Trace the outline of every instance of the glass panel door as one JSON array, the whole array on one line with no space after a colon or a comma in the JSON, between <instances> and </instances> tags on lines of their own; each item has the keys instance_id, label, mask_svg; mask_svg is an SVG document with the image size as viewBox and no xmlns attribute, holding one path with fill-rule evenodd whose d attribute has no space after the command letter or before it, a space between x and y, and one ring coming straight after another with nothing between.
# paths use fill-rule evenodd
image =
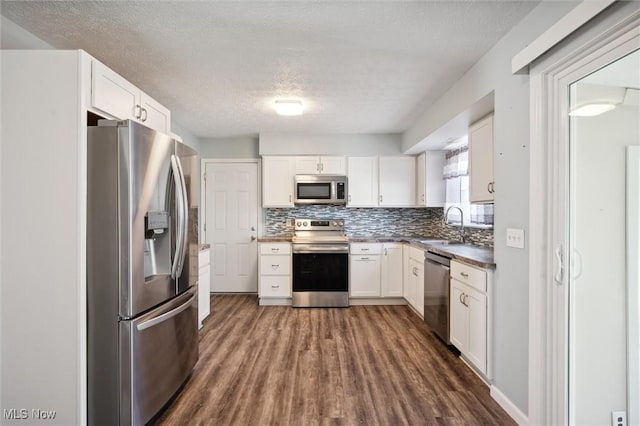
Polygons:
<instances>
[{"instance_id":1,"label":"glass panel door","mask_svg":"<svg viewBox=\"0 0 640 426\"><path fill-rule=\"evenodd\" d=\"M628 211L630 199L628 190L633 190L632 176L638 165L628 161L628 152L640 144L640 50L636 50L570 85L570 126L569 257L569 423L579 425L611 424L611 411L627 411L627 382L631 383L627 366L627 310L628 288L637 287L638 283L630 281L629 265L638 261L630 258L629 243L638 245L638 234L633 235L630 230L637 229L638 215ZM638 329L638 323L629 325Z\"/></svg>"}]
</instances>

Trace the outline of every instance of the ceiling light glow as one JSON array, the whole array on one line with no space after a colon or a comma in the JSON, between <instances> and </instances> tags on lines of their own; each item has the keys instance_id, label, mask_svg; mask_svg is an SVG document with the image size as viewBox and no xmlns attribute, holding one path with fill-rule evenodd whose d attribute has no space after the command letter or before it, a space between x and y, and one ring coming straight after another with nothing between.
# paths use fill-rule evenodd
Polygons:
<instances>
[{"instance_id":1,"label":"ceiling light glow","mask_svg":"<svg viewBox=\"0 0 640 426\"><path fill-rule=\"evenodd\" d=\"M582 117L590 117L599 115L614 109L617 105L610 103L592 103L583 105L569 112L569 116Z\"/></svg>"},{"instance_id":2,"label":"ceiling light glow","mask_svg":"<svg viewBox=\"0 0 640 426\"><path fill-rule=\"evenodd\" d=\"M289 116L301 115L303 112L303 108L301 100L276 100L275 105L276 113L280 115Z\"/></svg>"}]
</instances>

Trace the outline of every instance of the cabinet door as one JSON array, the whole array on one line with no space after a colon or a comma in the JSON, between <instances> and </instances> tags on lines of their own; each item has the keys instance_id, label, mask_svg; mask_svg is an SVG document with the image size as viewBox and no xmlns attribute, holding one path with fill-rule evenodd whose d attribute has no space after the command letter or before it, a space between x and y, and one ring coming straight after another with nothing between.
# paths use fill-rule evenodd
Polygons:
<instances>
[{"instance_id":1,"label":"cabinet door","mask_svg":"<svg viewBox=\"0 0 640 426\"><path fill-rule=\"evenodd\" d=\"M381 295L384 297L403 297L403 256L402 245L398 244L385 244L383 248L381 271Z\"/></svg>"},{"instance_id":2,"label":"cabinet door","mask_svg":"<svg viewBox=\"0 0 640 426\"><path fill-rule=\"evenodd\" d=\"M300 157L296 157L295 162L295 174L307 174L305 175L314 174L320 174L320 161L319 157L315 156L302 156Z\"/></svg>"},{"instance_id":3,"label":"cabinet door","mask_svg":"<svg viewBox=\"0 0 640 426\"><path fill-rule=\"evenodd\" d=\"M93 107L102 111L113 117L123 120L130 119L137 119L140 115L140 90L135 86L103 64L96 60L92 60L92 84L91 103Z\"/></svg>"},{"instance_id":4,"label":"cabinet door","mask_svg":"<svg viewBox=\"0 0 640 426\"><path fill-rule=\"evenodd\" d=\"M465 300L467 305L469 325L468 344L466 355L469 360L483 373L487 373L487 304L485 295L469 287L466 292L467 294Z\"/></svg>"},{"instance_id":5,"label":"cabinet door","mask_svg":"<svg viewBox=\"0 0 640 426\"><path fill-rule=\"evenodd\" d=\"M376 297L380 296L380 255L374 255L364 256L356 255L351 255L349 268L350 280L349 285L351 297Z\"/></svg>"},{"instance_id":6,"label":"cabinet door","mask_svg":"<svg viewBox=\"0 0 640 426\"><path fill-rule=\"evenodd\" d=\"M468 341L469 325L468 310L462 301L465 294L465 286L453 279L451 280L450 297L450 341L457 349L464 353L467 351Z\"/></svg>"},{"instance_id":7,"label":"cabinet door","mask_svg":"<svg viewBox=\"0 0 640 426\"><path fill-rule=\"evenodd\" d=\"M402 248L403 260L403 297L409 302L410 295L409 294L409 288L411 283L411 279L412 271L410 259L410 245L404 244Z\"/></svg>"},{"instance_id":8,"label":"cabinet door","mask_svg":"<svg viewBox=\"0 0 640 426\"><path fill-rule=\"evenodd\" d=\"M378 205L378 157L348 157L348 206L353 207L369 207Z\"/></svg>"},{"instance_id":9,"label":"cabinet door","mask_svg":"<svg viewBox=\"0 0 640 426\"><path fill-rule=\"evenodd\" d=\"M379 157L379 206L406 207L415 206L416 186L415 170L416 164L414 157L407 156L405 157Z\"/></svg>"},{"instance_id":10,"label":"cabinet door","mask_svg":"<svg viewBox=\"0 0 640 426\"><path fill-rule=\"evenodd\" d=\"M429 151L425 153L425 169L424 173L425 185L425 197L424 206L429 207L443 207L445 200L445 182L443 177L445 161L445 151ZM421 177L424 175L418 175Z\"/></svg>"},{"instance_id":11,"label":"cabinet door","mask_svg":"<svg viewBox=\"0 0 640 426\"><path fill-rule=\"evenodd\" d=\"M470 188L469 197L471 202L493 202L494 198L493 189L494 184L493 171L493 115L491 115L472 125L469 130L469 184Z\"/></svg>"},{"instance_id":12,"label":"cabinet door","mask_svg":"<svg viewBox=\"0 0 640 426\"><path fill-rule=\"evenodd\" d=\"M407 301L414 309L418 310L417 299L417 282L419 274L416 260L410 259L409 263L410 267L409 274L409 279L407 293Z\"/></svg>"},{"instance_id":13,"label":"cabinet door","mask_svg":"<svg viewBox=\"0 0 640 426\"><path fill-rule=\"evenodd\" d=\"M320 157L320 171L322 174L335 175L346 175L346 162L344 156L331 156L327 157Z\"/></svg>"},{"instance_id":14,"label":"cabinet door","mask_svg":"<svg viewBox=\"0 0 640 426\"><path fill-rule=\"evenodd\" d=\"M149 96L141 92L141 102L142 108L140 120L142 123L151 128L166 134L170 134L171 124L171 115L169 110L161 104Z\"/></svg>"},{"instance_id":15,"label":"cabinet door","mask_svg":"<svg viewBox=\"0 0 640 426\"><path fill-rule=\"evenodd\" d=\"M424 264L421 262L416 262L417 275L416 276L416 309L420 314L424 316Z\"/></svg>"},{"instance_id":16,"label":"cabinet door","mask_svg":"<svg viewBox=\"0 0 640 426\"><path fill-rule=\"evenodd\" d=\"M295 167L295 157L263 157L262 163L263 173L263 178L262 182L263 190L263 207L293 207L293 195Z\"/></svg>"},{"instance_id":17,"label":"cabinet door","mask_svg":"<svg viewBox=\"0 0 640 426\"><path fill-rule=\"evenodd\" d=\"M198 275L198 317L200 324L210 313L210 264L200 268Z\"/></svg>"}]
</instances>

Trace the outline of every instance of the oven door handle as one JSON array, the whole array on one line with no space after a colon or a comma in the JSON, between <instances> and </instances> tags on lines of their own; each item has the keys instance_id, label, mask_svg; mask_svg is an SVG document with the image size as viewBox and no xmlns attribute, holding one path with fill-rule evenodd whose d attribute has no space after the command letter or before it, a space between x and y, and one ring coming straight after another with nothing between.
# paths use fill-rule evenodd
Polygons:
<instances>
[{"instance_id":1,"label":"oven door handle","mask_svg":"<svg viewBox=\"0 0 640 426\"><path fill-rule=\"evenodd\" d=\"M308 244L310 245L293 245L293 253L295 254L326 253L330 254L337 253L348 253L348 246L330 246L314 245Z\"/></svg>"}]
</instances>

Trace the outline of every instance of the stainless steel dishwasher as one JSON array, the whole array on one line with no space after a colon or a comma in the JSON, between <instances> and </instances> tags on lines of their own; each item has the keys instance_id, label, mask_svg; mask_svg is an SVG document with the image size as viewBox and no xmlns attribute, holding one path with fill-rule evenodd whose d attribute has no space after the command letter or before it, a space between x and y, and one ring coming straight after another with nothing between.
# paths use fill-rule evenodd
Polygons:
<instances>
[{"instance_id":1,"label":"stainless steel dishwasher","mask_svg":"<svg viewBox=\"0 0 640 426\"><path fill-rule=\"evenodd\" d=\"M449 319L450 277L450 258L426 250L425 255L424 288L424 320L431 328L446 344L450 344Z\"/></svg>"}]
</instances>

